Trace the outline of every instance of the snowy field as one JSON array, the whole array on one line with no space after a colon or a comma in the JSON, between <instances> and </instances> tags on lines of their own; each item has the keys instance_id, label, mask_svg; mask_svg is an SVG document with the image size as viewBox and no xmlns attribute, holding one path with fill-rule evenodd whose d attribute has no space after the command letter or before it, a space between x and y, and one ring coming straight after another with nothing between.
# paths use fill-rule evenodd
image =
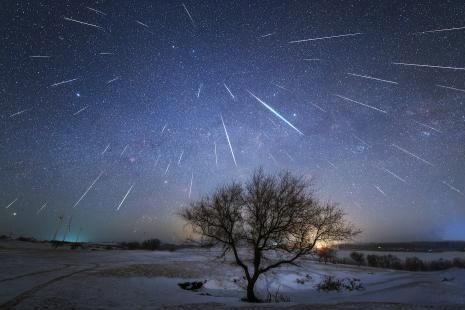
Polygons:
<instances>
[{"instance_id":1,"label":"snowy field","mask_svg":"<svg viewBox=\"0 0 465 310\"><path fill-rule=\"evenodd\" d=\"M256 290L262 298L269 292L274 293L278 291L292 302L254 305L246 304L240 300L243 295L240 271L231 262L221 263L214 259L216 253L208 250L183 250L174 252L124 251L116 250L100 251L52 249L46 244L35 244L13 241L0 241L0 309L226 309L240 307L245 308L276 309L280 308L291 309L465 309L465 269L453 269L437 272L413 272L386 270L344 265L321 264L310 260L303 261L300 267L285 267L262 278ZM319 291L314 287L326 274L342 278L359 278L366 289L360 291L326 292ZM179 282L192 280L206 281L204 288L198 292L187 291L177 287Z\"/></svg>"}]
</instances>

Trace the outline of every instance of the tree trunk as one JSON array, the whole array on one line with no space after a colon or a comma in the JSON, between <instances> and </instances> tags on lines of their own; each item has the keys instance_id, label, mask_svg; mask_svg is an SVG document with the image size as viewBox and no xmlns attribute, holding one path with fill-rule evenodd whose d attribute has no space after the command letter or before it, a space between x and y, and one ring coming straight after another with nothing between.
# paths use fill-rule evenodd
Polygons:
<instances>
[{"instance_id":1,"label":"tree trunk","mask_svg":"<svg viewBox=\"0 0 465 310\"><path fill-rule=\"evenodd\" d=\"M260 300L256 297L254 292L254 288L256 281L257 280L253 278L249 280L247 284L247 296L246 300L249 302L259 302Z\"/></svg>"}]
</instances>

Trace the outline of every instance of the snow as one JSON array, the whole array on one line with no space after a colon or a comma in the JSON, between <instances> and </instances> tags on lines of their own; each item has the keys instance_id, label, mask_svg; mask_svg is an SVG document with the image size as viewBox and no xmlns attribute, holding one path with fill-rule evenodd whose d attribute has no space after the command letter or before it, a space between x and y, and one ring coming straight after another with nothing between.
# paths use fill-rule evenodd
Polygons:
<instances>
[{"instance_id":1,"label":"snow","mask_svg":"<svg viewBox=\"0 0 465 310\"><path fill-rule=\"evenodd\" d=\"M0 241L0 309L154 309L168 305L182 305L189 308L214 309L223 305L227 307L248 306L241 300L245 283L240 269L229 260L225 262L215 259L218 251L201 249L189 249L172 252L127 251L117 250L100 251L52 249L46 244L32 244L7 241ZM287 266L269 273L259 279L256 291L262 297L276 292L291 299L291 303L267 305L275 310L277 306L290 306L300 304L330 304L339 310L340 305L334 304L360 303L360 308L371 308L373 302L413 304L418 305L456 306L458 310L465 307L465 269L454 269L436 272L414 272L387 270L363 267L319 263L310 259L304 259L299 266ZM360 291L322 292L314 288L327 274L340 278L359 278L366 289ZM182 281L206 281L203 289L198 292L182 290L177 284ZM377 304L380 309L391 309L389 305Z\"/></svg>"}]
</instances>

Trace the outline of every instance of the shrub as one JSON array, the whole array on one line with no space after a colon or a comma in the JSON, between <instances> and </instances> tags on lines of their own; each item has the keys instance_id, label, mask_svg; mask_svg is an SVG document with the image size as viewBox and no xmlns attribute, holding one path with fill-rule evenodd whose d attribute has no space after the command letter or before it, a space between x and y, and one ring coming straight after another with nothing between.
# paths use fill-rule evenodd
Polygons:
<instances>
[{"instance_id":1,"label":"shrub","mask_svg":"<svg viewBox=\"0 0 465 310\"><path fill-rule=\"evenodd\" d=\"M153 251L159 249L161 244L161 241L158 239L149 239L144 241L143 240L142 246L141 244L142 249L151 250Z\"/></svg>"},{"instance_id":2,"label":"shrub","mask_svg":"<svg viewBox=\"0 0 465 310\"><path fill-rule=\"evenodd\" d=\"M318 290L329 291L340 291L342 286L342 282L334 277L332 276L325 276L325 277L318 285L317 283L317 288Z\"/></svg>"},{"instance_id":3,"label":"shrub","mask_svg":"<svg viewBox=\"0 0 465 310\"><path fill-rule=\"evenodd\" d=\"M459 268L465 268L465 259L458 258L454 258L452 264L453 262L453 266Z\"/></svg>"},{"instance_id":4,"label":"shrub","mask_svg":"<svg viewBox=\"0 0 465 310\"><path fill-rule=\"evenodd\" d=\"M302 285L311 280L311 276L308 274L306 274L305 277L301 278L297 278L296 281L298 284L302 284Z\"/></svg>"},{"instance_id":5,"label":"shrub","mask_svg":"<svg viewBox=\"0 0 465 310\"><path fill-rule=\"evenodd\" d=\"M356 253L355 251L351 253L350 256L358 265L359 266L365 263L365 258L363 253L357 252Z\"/></svg>"},{"instance_id":6,"label":"shrub","mask_svg":"<svg viewBox=\"0 0 465 310\"><path fill-rule=\"evenodd\" d=\"M367 255L367 257L366 257L368 265L372 267L378 267L378 264L377 255Z\"/></svg>"},{"instance_id":7,"label":"shrub","mask_svg":"<svg viewBox=\"0 0 465 310\"><path fill-rule=\"evenodd\" d=\"M361 282L360 279L356 278L345 278L344 280L343 278L342 284L345 289L349 291L359 290L363 290L364 288L364 287Z\"/></svg>"},{"instance_id":8,"label":"shrub","mask_svg":"<svg viewBox=\"0 0 465 310\"><path fill-rule=\"evenodd\" d=\"M405 260L405 269L409 270L410 271L416 271L427 270L423 261L417 257L407 257Z\"/></svg>"},{"instance_id":9,"label":"shrub","mask_svg":"<svg viewBox=\"0 0 465 310\"><path fill-rule=\"evenodd\" d=\"M332 262L332 263L339 264L344 264L353 265L353 260L349 258L345 257L340 257L342 258L336 257Z\"/></svg>"},{"instance_id":10,"label":"shrub","mask_svg":"<svg viewBox=\"0 0 465 310\"><path fill-rule=\"evenodd\" d=\"M329 291L340 291L343 289L350 291L358 290L362 290L365 288L364 287L361 282L360 279L354 278L345 278L341 280L336 278L332 276L325 276L325 277L317 286L318 290Z\"/></svg>"},{"instance_id":11,"label":"shrub","mask_svg":"<svg viewBox=\"0 0 465 310\"><path fill-rule=\"evenodd\" d=\"M433 271L449 269L450 268L454 265L452 263L450 260L446 260L440 259L439 260L431 261L429 264L428 269Z\"/></svg>"},{"instance_id":12,"label":"shrub","mask_svg":"<svg viewBox=\"0 0 465 310\"><path fill-rule=\"evenodd\" d=\"M367 255L367 262L369 266L374 267L386 268L395 269L402 269L402 265L401 260L397 257L390 254L388 255Z\"/></svg>"},{"instance_id":13,"label":"shrub","mask_svg":"<svg viewBox=\"0 0 465 310\"><path fill-rule=\"evenodd\" d=\"M277 292L272 293L268 291L267 296L264 300L264 302L269 303L275 303L286 302L290 302L290 297L282 294L279 294L279 289L275 291Z\"/></svg>"}]
</instances>

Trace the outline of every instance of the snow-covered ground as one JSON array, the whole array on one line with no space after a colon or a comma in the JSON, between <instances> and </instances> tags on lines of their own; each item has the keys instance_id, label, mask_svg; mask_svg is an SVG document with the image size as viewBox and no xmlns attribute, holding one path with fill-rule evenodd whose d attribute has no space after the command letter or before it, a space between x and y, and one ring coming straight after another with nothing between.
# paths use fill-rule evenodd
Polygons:
<instances>
[{"instance_id":1,"label":"snow-covered ground","mask_svg":"<svg viewBox=\"0 0 465 310\"><path fill-rule=\"evenodd\" d=\"M300 267L291 266L279 269L262 278L257 286L257 293L263 297L278 290L280 294L290 299L290 303L250 305L240 300L243 295L241 271L230 262L221 262L215 259L217 252L197 249L172 252L126 251L114 250L100 251L51 249L48 244L31 244L13 241L0 241L0 309L155 309L159 308L180 309L225 309L231 307L259 307L263 309L276 309L281 306L290 309L465 309L465 269L453 269L437 272L413 272L386 270L344 265L321 264L309 259L303 261ZM338 278L359 278L366 289L360 291L326 292L319 291L314 287L326 275L332 275ZM206 281L204 288L198 292L186 291L177 286L180 281Z\"/></svg>"}]
</instances>

